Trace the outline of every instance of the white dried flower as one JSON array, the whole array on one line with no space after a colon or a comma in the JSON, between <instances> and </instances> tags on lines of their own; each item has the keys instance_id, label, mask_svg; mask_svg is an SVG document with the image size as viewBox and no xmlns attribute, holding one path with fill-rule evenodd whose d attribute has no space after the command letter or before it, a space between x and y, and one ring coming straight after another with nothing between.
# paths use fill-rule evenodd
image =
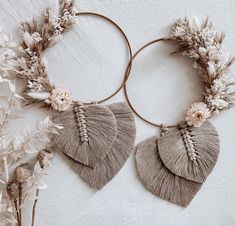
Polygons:
<instances>
[{"instance_id":1,"label":"white dried flower","mask_svg":"<svg viewBox=\"0 0 235 226\"><path fill-rule=\"evenodd\" d=\"M216 72L214 63L210 61L206 64L208 65L208 71L209 75L213 77L215 73Z\"/></svg>"},{"instance_id":2,"label":"white dried flower","mask_svg":"<svg viewBox=\"0 0 235 226\"><path fill-rule=\"evenodd\" d=\"M189 126L199 127L210 117L210 113L209 109L208 109L206 104L202 102L198 102L193 104L192 104L188 110L186 116L185 120Z\"/></svg>"},{"instance_id":3,"label":"white dried flower","mask_svg":"<svg viewBox=\"0 0 235 226\"><path fill-rule=\"evenodd\" d=\"M211 105L217 109L221 110L228 107L229 103L224 100L220 98L215 98L210 100Z\"/></svg>"},{"instance_id":4,"label":"white dried flower","mask_svg":"<svg viewBox=\"0 0 235 226\"><path fill-rule=\"evenodd\" d=\"M201 56L202 57L206 57L208 50L207 49L203 47L199 47L198 50L198 51Z\"/></svg>"},{"instance_id":5,"label":"white dried flower","mask_svg":"<svg viewBox=\"0 0 235 226\"><path fill-rule=\"evenodd\" d=\"M55 34L59 35L63 32L64 28L62 27L61 26L59 22L55 22L54 25L54 30Z\"/></svg>"},{"instance_id":6,"label":"white dried flower","mask_svg":"<svg viewBox=\"0 0 235 226\"><path fill-rule=\"evenodd\" d=\"M52 92L51 98L50 96L51 105L55 110L59 111L63 111L67 110L70 106L72 102L72 99L70 93L68 91L58 88L54 89Z\"/></svg>"},{"instance_id":7,"label":"white dried flower","mask_svg":"<svg viewBox=\"0 0 235 226\"><path fill-rule=\"evenodd\" d=\"M173 32L173 35L177 37L181 37L179 36L185 35L185 29L179 26L177 26Z\"/></svg>"},{"instance_id":8,"label":"white dried flower","mask_svg":"<svg viewBox=\"0 0 235 226\"><path fill-rule=\"evenodd\" d=\"M217 57L218 65L219 63L220 67L224 68L227 63L229 62L230 58L230 54L227 52L220 51L219 53L218 51Z\"/></svg>"},{"instance_id":9,"label":"white dried flower","mask_svg":"<svg viewBox=\"0 0 235 226\"><path fill-rule=\"evenodd\" d=\"M29 33L30 32L24 32L23 37L23 39L25 43L27 46L31 46L34 42L34 40Z\"/></svg>"},{"instance_id":10,"label":"white dried flower","mask_svg":"<svg viewBox=\"0 0 235 226\"><path fill-rule=\"evenodd\" d=\"M31 37L33 38L35 42L40 42L42 39L41 35L37 32L33 32L35 33L32 33Z\"/></svg>"},{"instance_id":11,"label":"white dried flower","mask_svg":"<svg viewBox=\"0 0 235 226\"><path fill-rule=\"evenodd\" d=\"M42 39L39 33L37 32L35 32L31 34L28 32L24 32L23 37L23 39L25 43L28 47L32 46L36 43L40 42Z\"/></svg>"},{"instance_id":12,"label":"white dried flower","mask_svg":"<svg viewBox=\"0 0 235 226\"><path fill-rule=\"evenodd\" d=\"M28 80L27 87L31 89L31 91L38 92L38 91L42 91L43 86L42 85L40 82Z\"/></svg>"},{"instance_id":13,"label":"white dried flower","mask_svg":"<svg viewBox=\"0 0 235 226\"><path fill-rule=\"evenodd\" d=\"M224 81L221 79L215 79L212 84L211 88L212 92L216 93L220 93L223 92L226 87Z\"/></svg>"}]
</instances>

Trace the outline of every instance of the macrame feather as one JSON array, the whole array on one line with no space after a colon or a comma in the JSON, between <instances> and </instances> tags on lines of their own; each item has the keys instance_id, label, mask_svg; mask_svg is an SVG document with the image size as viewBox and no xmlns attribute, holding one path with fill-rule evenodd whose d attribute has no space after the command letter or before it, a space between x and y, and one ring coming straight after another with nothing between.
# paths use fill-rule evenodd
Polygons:
<instances>
[{"instance_id":1,"label":"macrame feather","mask_svg":"<svg viewBox=\"0 0 235 226\"><path fill-rule=\"evenodd\" d=\"M135 134L136 134L134 118L133 114L129 108L126 103L116 103L108 106L115 116L117 123L117 135L115 140L110 150L103 160L99 161L94 167L95 168L88 167L77 162L72 159L65 156L67 160L72 167L90 186L100 189L110 181L119 171L125 163L133 149L135 138Z\"/></svg>"},{"instance_id":2,"label":"macrame feather","mask_svg":"<svg viewBox=\"0 0 235 226\"><path fill-rule=\"evenodd\" d=\"M208 121L206 121L198 128L185 125L173 130L167 134L163 136L158 139L158 144L159 154L161 159L166 167L173 173L177 175L196 182L203 183L206 179L213 169L215 165L218 158L219 150L219 137L217 132L214 126Z\"/></svg>"},{"instance_id":3,"label":"macrame feather","mask_svg":"<svg viewBox=\"0 0 235 226\"><path fill-rule=\"evenodd\" d=\"M55 142L62 151L68 156L76 161L81 163L90 167L94 167L96 163L104 158L110 150L111 147L116 137L117 133L117 126L115 117L111 110L107 106L95 105L84 105L81 103L75 103L71 109L67 111L55 113L53 117L54 122L60 123L64 128L60 133L60 135L55 137Z\"/></svg>"},{"instance_id":4,"label":"macrame feather","mask_svg":"<svg viewBox=\"0 0 235 226\"><path fill-rule=\"evenodd\" d=\"M176 204L180 206L185 207L188 205L200 188L202 184L188 180L187 180L174 174L169 170L165 166L162 162L159 155L158 150L157 139L155 136L144 141L138 145L136 153L136 158L137 170L141 180L146 188L151 192L159 197L168 201Z\"/></svg>"}]
</instances>

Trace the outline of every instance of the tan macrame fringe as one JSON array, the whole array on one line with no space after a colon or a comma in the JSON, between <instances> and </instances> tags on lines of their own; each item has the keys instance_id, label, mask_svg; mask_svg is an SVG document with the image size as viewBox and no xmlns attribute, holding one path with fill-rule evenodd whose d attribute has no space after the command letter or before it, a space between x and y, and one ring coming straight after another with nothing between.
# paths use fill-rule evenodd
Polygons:
<instances>
[{"instance_id":1,"label":"tan macrame fringe","mask_svg":"<svg viewBox=\"0 0 235 226\"><path fill-rule=\"evenodd\" d=\"M133 114L129 108L126 103L116 103L108 106L113 113L116 119L117 125L117 135L115 140L110 150L103 160L99 161L93 168L85 166L86 165L81 164L66 156L63 157L67 160L74 170L76 172L90 185L95 188L100 189L110 181L119 171L122 168L130 154L133 149L135 138L135 123Z\"/></svg>"},{"instance_id":2,"label":"tan macrame fringe","mask_svg":"<svg viewBox=\"0 0 235 226\"><path fill-rule=\"evenodd\" d=\"M167 134L163 136L158 139L158 144L159 154L161 159L166 167L173 173L177 175L196 182L203 183L206 179L213 169L217 161L219 153L220 146L219 145L219 137L217 132L214 126L209 121L205 121L200 128L185 126L182 130L182 126L173 130ZM181 134L183 129L183 135Z\"/></svg>"},{"instance_id":3,"label":"tan macrame fringe","mask_svg":"<svg viewBox=\"0 0 235 226\"><path fill-rule=\"evenodd\" d=\"M76 161L81 163L90 167L94 167L98 161L102 160L106 156L110 149L113 143L116 138L117 132L117 125L115 117L111 110L107 106L95 105L87 105L83 106L79 118L83 120L83 128L79 126L77 124L78 119L73 107L77 107L75 103L75 106L72 106L70 110L62 112L58 112L54 113L52 118L54 122L62 124L62 126L65 128L60 131L60 135L55 137L55 142L64 153L68 156ZM83 142L85 138L88 142ZM84 139L80 139L82 135ZM87 124L85 129L84 124Z\"/></svg>"},{"instance_id":4,"label":"tan macrame fringe","mask_svg":"<svg viewBox=\"0 0 235 226\"><path fill-rule=\"evenodd\" d=\"M193 181L187 180L174 174L168 169L164 165L159 155L158 149L157 138L153 137L142 142L137 146L136 155L136 160L137 170L141 180L146 188L154 194L163 199L181 206L186 207L190 202L201 187L201 184Z\"/></svg>"}]
</instances>

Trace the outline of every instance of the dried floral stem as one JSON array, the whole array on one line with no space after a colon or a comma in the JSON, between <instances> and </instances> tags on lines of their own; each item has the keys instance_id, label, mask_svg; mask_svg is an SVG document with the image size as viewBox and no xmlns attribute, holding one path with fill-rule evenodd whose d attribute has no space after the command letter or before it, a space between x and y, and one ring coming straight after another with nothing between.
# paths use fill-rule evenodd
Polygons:
<instances>
[{"instance_id":1,"label":"dried floral stem","mask_svg":"<svg viewBox=\"0 0 235 226\"><path fill-rule=\"evenodd\" d=\"M5 112L6 112L6 113L2 122L3 122L3 123L0 128L0 134L2 137L3 132L9 121L9 118L10 114L13 104L13 98L11 95L10 101L7 108Z\"/></svg>"},{"instance_id":2,"label":"dried floral stem","mask_svg":"<svg viewBox=\"0 0 235 226\"><path fill-rule=\"evenodd\" d=\"M3 159L4 166L5 176L5 180L7 184L9 180L9 178L8 164L7 161L7 156L4 156Z\"/></svg>"},{"instance_id":3,"label":"dried floral stem","mask_svg":"<svg viewBox=\"0 0 235 226\"><path fill-rule=\"evenodd\" d=\"M31 193L27 193L23 198L23 201L25 201L25 199L26 199L33 193L29 192ZM34 186L37 182L37 178L36 177L32 184L32 187L34 187ZM39 177L43 176L43 172L42 172L37 176Z\"/></svg>"},{"instance_id":4,"label":"dried floral stem","mask_svg":"<svg viewBox=\"0 0 235 226\"><path fill-rule=\"evenodd\" d=\"M5 184L7 184L2 180L0 180L0 183Z\"/></svg>"},{"instance_id":5,"label":"dried floral stem","mask_svg":"<svg viewBox=\"0 0 235 226\"><path fill-rule=\"evenodd\" d=\"M19 213L17 200L15 200L14 201L13 200L14 206L16 213L18 226L21 226L20 217Z\"/></svg>"},{"instance_id":6,"label":"dried floral stem","mask_svg":"<svg viewBox=\"0 0 235 226\"><path fill-rule=\"evenodd\" d=\"M22 210L21 206L22 202L22 191L23 187L22 189L22 183L19 183L19 212L20 222L22 225Z\"/></svg>"},{"instance_id":7,"label":"dried floral stem","mask_svg":"<svg viewBox=\"0 0 235 226\"><path fill-rule=\"evenodd\" d=\"M36 209L39 197L40 190L37 187L36 192L36 196L34 202L32 213L32 222L31 226L34 226L35 225L35 221ZM44 162L46 155L44 152L39 152L38 157L37 155L38 163L39 165L42 170L43 170L45 166L46 169ZM50 153L50 150L49 152L45 151L47 152L45 153Z\"/></svg>"},{"instance_id":8,"label":"dried floral stem","mask_svg":"<svg viewBox=\"0 0 235 226\"><path fill-rule=\"evenodd\" d=\"M34 226L35 224L36 209L39 196L39 189L36 190L36 195L33 206L32 213L32 221L31 226Z\"/></svg>"}]
</instances>

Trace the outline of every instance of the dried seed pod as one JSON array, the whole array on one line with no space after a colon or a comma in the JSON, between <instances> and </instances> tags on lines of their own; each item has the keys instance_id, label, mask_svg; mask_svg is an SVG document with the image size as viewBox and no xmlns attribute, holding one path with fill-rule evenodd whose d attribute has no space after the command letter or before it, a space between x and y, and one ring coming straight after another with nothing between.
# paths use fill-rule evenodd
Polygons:
<instances>
[{"instance_id":1,"label":"dried seed pod","mask_svg":"<svg viewBox=\"0 0 235 226\"><path fill-rule=\"evenodd\" d=\"M45 156L45 152L44 151L40 151L37 156L37 159L41 168L44 168L44 163L43 163Z\"/></svg>"},{"instance_id":2,"label":"dried seed pod","mask_svg":"<svg viewBox=\"0 0 235 226\"><path fill-rule=\"evenodd\" d=\"M19 183L15 181L10 181L7 185L7 192L11 200L14 201L18 199L19 195Z\"/></svg>"},{"instance_id":3,"label":"dried seed pod","mask_svg":"<svg viewBox=\"0 0 235 226\"><path fill-rule=\"evenodd\" d=\"M32 172L32 170L29 164L27 163L25 164L23 164L19 166L15 169L15 180L19 183L23 183L31 176Z\"/></svg>"}]
</instances>

